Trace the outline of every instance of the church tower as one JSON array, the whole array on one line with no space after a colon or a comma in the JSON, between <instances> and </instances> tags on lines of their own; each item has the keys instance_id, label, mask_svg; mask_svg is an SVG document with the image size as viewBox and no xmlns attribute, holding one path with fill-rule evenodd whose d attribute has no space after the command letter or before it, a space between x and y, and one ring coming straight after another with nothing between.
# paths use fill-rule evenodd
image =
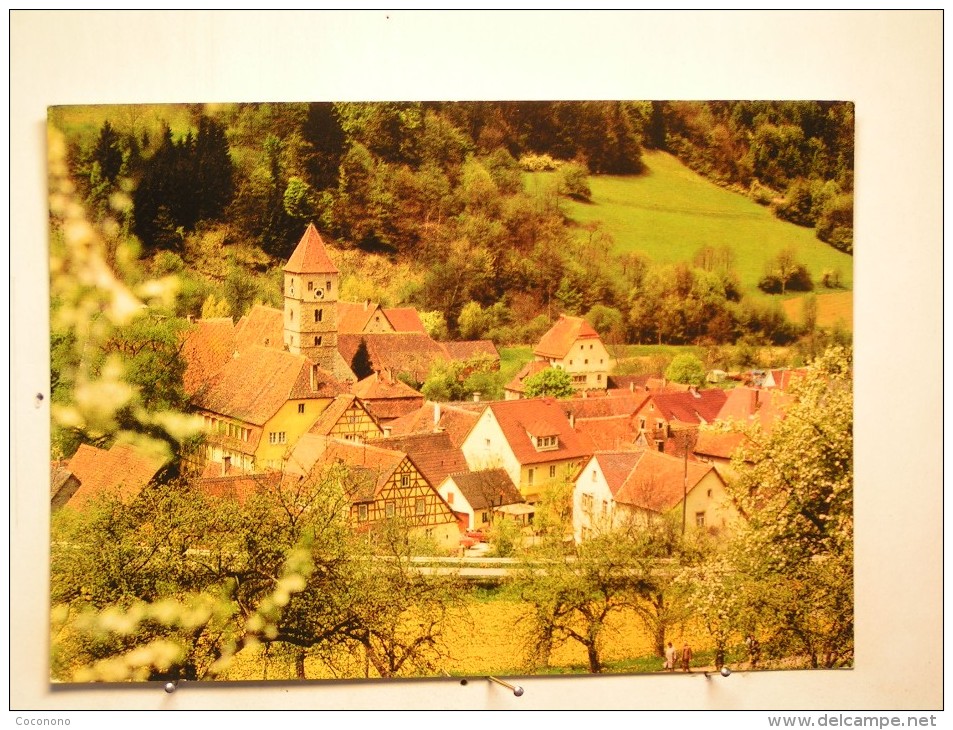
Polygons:
<instances>
[{"instance_id":1,"label":"church tower","mask_svg":"<svg viewBox=\"0 0 953 730\"><path fill-rule=\"evenodd\" d=\"M305 355L321 367L333 373L339 369L335 366L340 358L337 351L337 308L339 277L340 273L329 257L322 239L314 224L310 224L284 268L284 345L290 352Z\"/></svg>"}]
</instances>

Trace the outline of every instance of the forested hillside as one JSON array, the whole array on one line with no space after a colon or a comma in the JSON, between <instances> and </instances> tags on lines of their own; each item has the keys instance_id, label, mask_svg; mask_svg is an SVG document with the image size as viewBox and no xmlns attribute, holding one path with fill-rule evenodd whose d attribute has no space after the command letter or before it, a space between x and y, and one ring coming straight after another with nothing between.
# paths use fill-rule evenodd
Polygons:
<instances>
[{"instance_id":1,"label":"forested hillside","mask_svg":"<svg viewBox=\"0 0 953 730\"><path fill-rule=\"evenodd\" d=\"M313 221L336 247L343 262L343 296L414 305L446 323L450 336L489 337L501 344L531 342L559 312L585 315L613 342L729 343L745 337L759 343L787 344L801 336L772 298L748 296L756 286L780 299L792 293L849 286L849 271L803 261L797 245L781 246L756 270L726 234L690 249L676 227L653 246L619 246L596 212L611 180L646 177L648 150L666 151L712 181L766 206L781 219L813 228L818 238L843 251L852 252L853 113L851 104L826 102L468 102L243 104L124 107L62 107L51 109L51 122L68 135L70 170L94 218L114 220L116 240L135 240L153 275L178 274L182 284L175 315L240 316L255 301L280 304L279 268L307 223ZM727 216L722 232L739 223Z\"/></svg>"}]
</instances>

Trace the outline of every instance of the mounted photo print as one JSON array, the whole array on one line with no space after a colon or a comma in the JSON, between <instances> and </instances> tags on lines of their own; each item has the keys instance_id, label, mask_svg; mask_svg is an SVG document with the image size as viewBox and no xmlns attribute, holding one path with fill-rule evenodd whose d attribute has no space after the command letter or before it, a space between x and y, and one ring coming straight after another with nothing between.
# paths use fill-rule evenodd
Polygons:
<instances>
[{"instance_id":1,"label":"mounted photo print","mask_svg":"<svg viewBox=\"0 0 953 730\"><path fill-rule=\"evenodd\" d=\"M718 672L853 667L853 103L837 101L477 101L56 106L49 109L51 397L50 678L54 683L294 680Z\"/></svg>"}]
</instances>

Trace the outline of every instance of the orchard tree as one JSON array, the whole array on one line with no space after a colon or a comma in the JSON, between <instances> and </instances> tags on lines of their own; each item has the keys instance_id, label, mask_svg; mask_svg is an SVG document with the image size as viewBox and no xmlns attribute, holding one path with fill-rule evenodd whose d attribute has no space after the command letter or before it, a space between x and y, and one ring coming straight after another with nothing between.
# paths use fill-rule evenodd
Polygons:
<instances>
[{"instance_id":1,"label":"orchard tree","mask_svg":"<svg viewBox=\"0 0 953 730\"><path fill-rule=\"evenodd\" d=\"M646 544L637 533L638 529L634 523L617 530L600 534L577 545L574 555L566 556L559 541L548 541L534 557L544 558L546 567L540 570L531 564L520 571L516 581L522 599L529 604L530 610L525 619L529 629L528 659L533 668L548 665L551 651L568 642L580 644L586 652L589 672L598 673L605 671L604 651L612 633L607 624L610 619L635 606L640 598L652 589L655 555L642 551Z\"/></svg>"},{"instance_id":2,"label":"orchard tree","mask_svg":"<svg viewBox=\"0 0 953 730\"><path fill-rule=\"evenodd\" d=\"M708 587L696 597L715 629L723 634L743 632L755 635L769 654L779 657L799 657L810 667L850 666L854 651L853 528L853 401L852 354L848 348L832 347L810 365L806 376L793 382L790 391L796 400L768 434L751 428L746 446L735 456L733 467L739 476L729 484L731 496L743 517L720 561L708 567L708 577L698 585ZM730 581L718 589L717 582Z\"/></svg>"}]
</instances>

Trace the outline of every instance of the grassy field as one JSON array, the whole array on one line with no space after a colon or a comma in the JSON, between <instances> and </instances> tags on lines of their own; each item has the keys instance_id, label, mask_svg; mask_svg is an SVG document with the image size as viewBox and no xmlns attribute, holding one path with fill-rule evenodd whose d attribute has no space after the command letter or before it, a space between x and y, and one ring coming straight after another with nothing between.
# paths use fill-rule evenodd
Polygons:
<instances>
[{"instance_id":1,"label":"grassy field","mask_svg":"<svg viewBox=\"0 0 953 730\"><path fill-rule=\"evenodd\" d=\"M851 291L822 293L817 295L817 303L818 325L822 327L831 327L840 326L847 330L853 330L853 297ZM798 322L802 321L805 296L799 296L785 300L782 305L784 312L791 321Z\"/></svg>"},{"instance_id":2,"label":"grassy field","mask_svg":"<svg viewBox=\"0 0 953 730\"><path fill-rule=\"evenodd\" d=\"M532 350L532 346L522 346L500 347L500 373L501 379L504 385L510 382L524 365L528 362L533 359Z\"/></svg>"},{"instance_id":3,"label":"grassy field","mask_svg":"<svg viewBox=\"0 0 953 730\"><path fill-rule=\"evenodd\" d=\"M444 630L446 658L440 663L440 671L453 676L513 676L531 673L525 659L529 640L525 619L529 606L501 591L491 591L489 596L471 596L465 608L452 619L452 625ZM651 639L640 620L634 613L615 614L607 623L603 656L611 673L657 672L662 670L662 659L654 656ZM271 679L293 678L293 670L291 660L272 657L266 672L260 653L257 649L238 656L226 678L234 680L260 679L264 673ZM546 674L587 673L588 668L585 651L579 643L571 642L553 651L549 668L536 672ZM710 661L711 643L707 635L696 626L676 626L667 637L679 646L685 642L693 646L698 667ZM334 662L339 671L335 674L318 658L308 658L306 665L307 678L342 678L341 669L358 677L364 676L364 664L356 657L340 657Z\"/></svg>"},{"instance_id":4,"label":"grassy field","mask_svg":"<svg viewBox=\"0 0 953 730\"><path fill-rule=\"evenodd\" d=\"M719 187L693 172L667 153L646 152L644 158L648 172L638 176L591 176L592 203L566 201L568 215L579 225L601 222L614 239L616 251L641 251L657 262L666 263L689 261L702 246L730 246L735 254L735 266L746 292L765 297L756 287L764 272L765 262L787 247L794 248L798 260L806 265L818 287L824 270L838 270L845 288L852 288L853 257L836 250L815 238L813 230L781 221L766 208L741 195Z\"/></svg>"}]
</instances>

